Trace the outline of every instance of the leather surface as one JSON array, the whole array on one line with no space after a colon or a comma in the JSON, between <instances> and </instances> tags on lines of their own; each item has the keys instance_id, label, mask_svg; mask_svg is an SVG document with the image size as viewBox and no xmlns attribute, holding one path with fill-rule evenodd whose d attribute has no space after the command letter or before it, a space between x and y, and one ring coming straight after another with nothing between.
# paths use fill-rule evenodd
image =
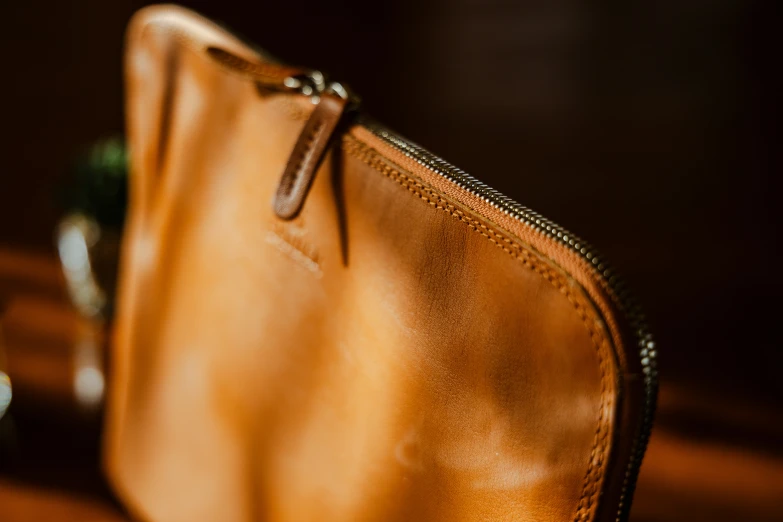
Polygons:
<instances>
[{"instance_id":1,"label":"leather surface","mask_svg":"<svg viewBox=\"0 0 783 522\"><path fill-rule=\"evenodd\" d=\"M328 94L323 94L304 127L292 151L280 181L273 204L276 214L283 219L292 219L298 215L310 190L314 177L322 161L346 107L346 100L336 95Z\"/></svg>"},{"instance_id":2,"label":"leather surface","mask_svg":"<svg viewBox=\"0 0 783 522\"><path fill-rule=\"evenodd\" d=\"M124 248L107 429L106 462L112 481L130 510L152 521L448 520L614 520L612 500L618 496L639 401L629 392L640 379L624 351L624 331L605 291L567 254L556 255L553 243L503 223L504 216L425 170L395 157L363 128L352 128L323 164L300 215L290 222L276 218L271 205L283 169L312 109L309 99L260 92L249 79L217 65L202 50L213 45L249 60L258 60L248 48L193 15L175 8L151 8L136 16L130 29L127 62L129 134L132 150L132 201Z\"/></svg>"}]
</instances>

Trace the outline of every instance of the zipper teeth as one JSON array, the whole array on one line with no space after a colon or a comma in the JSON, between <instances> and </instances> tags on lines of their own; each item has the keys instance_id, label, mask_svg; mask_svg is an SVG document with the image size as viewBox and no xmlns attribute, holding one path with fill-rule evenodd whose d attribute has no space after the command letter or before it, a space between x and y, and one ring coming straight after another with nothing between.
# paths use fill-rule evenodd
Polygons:
<instances>
[{"instance_id":1,"label":"zipper teeth","mask_svg":"<svg viewBox=\"0 0 783 522\"><path fill-rule=\"evenodd\" d=\"M639 304L628 290L623 281L590 245L565 229L482 182L419 146L400 137L368 118L362 118L361 123L375 135L401 153L495 208L541 234L558 242L590 263L597 276L607 284L613 300L619 311L625 315L636 338L644 379L645 399L643 417L635 435L635 440L624 478L616 518L616 522L625 522L629 516L631 503L641 463L650 437L657 396L658 381L656 347Z\"/></svg>"}]
</instances>

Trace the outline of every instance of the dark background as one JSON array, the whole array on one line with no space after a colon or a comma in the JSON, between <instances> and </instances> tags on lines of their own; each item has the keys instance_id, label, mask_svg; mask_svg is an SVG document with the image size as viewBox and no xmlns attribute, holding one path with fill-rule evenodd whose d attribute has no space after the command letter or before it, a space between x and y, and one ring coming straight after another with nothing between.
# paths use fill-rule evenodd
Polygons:
<instances>
[{"instance_id":1,"label":"dark background","mask_svg":"<svg viewBox=\"0 0 783 522\"><path fill-rule=\"evenodd\" d=\"M390 127L590 241L618 267L645 306L658 343L665 404L675 404L681 396L710 407L665 407L658 418L664 429L777 458L783 456L780 295L782 287L777 256L781 188L777 106L781 91L773 4L735 0L681 0L582 2L561 0L512 2L461 0L230 2L183 2L288 61L319 68L350 84L363 98L365 110ZM60 211L54 203L59 182L77 152L96 138L123 132L122 33L131 13L147 2L90 0L79 2L5 2L2 8L3 73L0 82L4 133L0 169L0 248L52 253L52 230ZM748 421L747 411L761 412Z\"/></svg>"}]
</instances>

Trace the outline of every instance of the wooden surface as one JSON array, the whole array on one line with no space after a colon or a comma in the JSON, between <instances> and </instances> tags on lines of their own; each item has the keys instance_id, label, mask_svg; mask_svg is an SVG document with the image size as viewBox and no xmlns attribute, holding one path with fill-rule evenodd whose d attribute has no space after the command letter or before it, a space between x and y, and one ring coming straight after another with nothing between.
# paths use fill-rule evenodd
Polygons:
<instances>
[{"instance_id":1,"label":"wooden surface","mask_svg":"<svg viewBox=\"0 0 783 522\"><path fill-rule=\"evenodd\" d=\"M0 477L0 511L4 521L15 522L66 521L93 522L116 522L130 520L109 501L91 494L75 494L67 489L51 488L32 483L25 483Z\"/></svg>"}]
</instances>

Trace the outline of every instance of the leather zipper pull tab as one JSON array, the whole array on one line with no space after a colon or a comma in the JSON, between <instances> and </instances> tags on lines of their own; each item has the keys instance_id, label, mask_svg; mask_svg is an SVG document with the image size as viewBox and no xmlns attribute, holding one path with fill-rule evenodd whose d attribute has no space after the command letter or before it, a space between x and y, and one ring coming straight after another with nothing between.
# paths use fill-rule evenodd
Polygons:
<instances>
[{"instance_id":1,"label":"leather zipper pull tab","mask_svg":"<svg viewBox=\"0 0 783 522\"><path fill-rule=\"evenodd\" d=\"M204 50L210 58L233 71L254 80L258 88L273 92L292 93L309 97L316 106L305 125L288 160L273 201L273 208L279 218L289 220L295 218L300 212L311 187L316 173L324 158L329 145L345 113L355 109L360 100L341 83L328 81L320 71L291 67L249 59L215 47L209 47Z\"/></svg>"},{"instance_id":2,"label":"leather zipper pull tab","mask_svg":"<svg viewBox=\"0 0 783 522\"><path fill-rule=\"evenodd\" d=\"M301 210L311 187L316 173L326 154L328 147L345 112L348 104L348 96L342 96L342 92L329 88L320 92L317 104L299 136L282 175L273 203L274 211L278 217L288 220L295 218Z\"/></svg>"}]
</instances>

